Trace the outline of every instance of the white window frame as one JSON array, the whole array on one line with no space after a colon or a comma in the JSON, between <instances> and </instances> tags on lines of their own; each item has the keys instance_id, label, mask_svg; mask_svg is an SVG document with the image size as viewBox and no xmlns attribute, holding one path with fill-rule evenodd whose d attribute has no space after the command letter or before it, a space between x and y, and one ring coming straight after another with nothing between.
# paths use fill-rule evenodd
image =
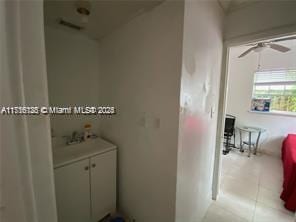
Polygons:
<instances>
[{"instance_id":1,"label":"white window frame","mask_svg":"<svg viewBox=\"0 0 296 222\"><path fill-rule=\"evenodd\" d=\"M260 86L283 85L287 86L288 85L295 85L296 87L296 80L294 81L285 81L271 82L273 83L269 82L255 83L255 81L256 73L261 72L274 72L283 71L287 72L287 71L291 70L296 72L296 68L290 68L286 69L274 69L260 70L256 70L253 74L252 92L251 101L255 98L258 98L256 97L255 96L255 88L256 86ZM285 111L271 110L269 112L265 112L249 110L250 113L255 113L273 115L280 115L291 116L296 117L296 112L289 111Z\"/></svg>"}]
</instances>

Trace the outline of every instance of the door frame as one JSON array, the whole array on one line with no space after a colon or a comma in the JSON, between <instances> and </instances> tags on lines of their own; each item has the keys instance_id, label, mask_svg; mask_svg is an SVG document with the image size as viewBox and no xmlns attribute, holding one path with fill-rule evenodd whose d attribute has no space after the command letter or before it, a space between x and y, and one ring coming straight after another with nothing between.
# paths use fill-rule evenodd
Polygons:
<instances>
[{"instance_id":1,"label":"door frame","mask_svg":"<svg viewBox=\"0 0 296 222\"><path fill-rule=\"evenodd\" d=\"M261 31L254 33L243 35L225 40L223 46L223 50L221 70L220 84L219 95L218 114L217 123L216 137L215 148L214 167L213 171L212 192L212 199L217 200L219 196L222 163L221 161L223 145L224 129L226 110L227 100L228 80L229 74L228 69L230 48L233 47L243 45L260 41L263 41L275 38L279 38L292 35L296 35L296 23L295 25L285 26Z\"/></svg>"}]
</instances>

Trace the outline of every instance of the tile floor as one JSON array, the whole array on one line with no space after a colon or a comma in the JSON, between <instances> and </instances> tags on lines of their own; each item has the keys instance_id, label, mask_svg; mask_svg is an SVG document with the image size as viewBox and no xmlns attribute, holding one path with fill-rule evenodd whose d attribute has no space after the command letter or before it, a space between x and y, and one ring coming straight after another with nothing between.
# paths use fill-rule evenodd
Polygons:
<instances>
[{"instance_id":1,"label":"tile floor","mask_svg":"<svg viewBox=\"0 0 296 222\"><path fill-rule=\"evenodd\" d=\"M213 202L209 208L203 222L292 222L296 221L293 213L289 212L283 207L283 203L279 197L281 192L282 178L282 167L280 159L271 156L259 154L255 156L253 155L249 158L247 157L247 153L241 153L238 151L232 151L227 155L223 155L222 164L222 173L221 188L218 200Z\"/></svg>"}]
</instances>

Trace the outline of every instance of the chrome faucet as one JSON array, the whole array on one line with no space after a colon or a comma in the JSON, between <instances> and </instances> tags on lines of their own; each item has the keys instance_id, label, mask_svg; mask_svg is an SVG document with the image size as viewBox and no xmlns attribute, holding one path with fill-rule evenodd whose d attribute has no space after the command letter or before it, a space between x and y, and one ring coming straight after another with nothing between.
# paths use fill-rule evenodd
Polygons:
<instances>
[{"instance_id":1,"label":"chrome faucet","mask_svg":"<svg viewBox=\"0 0 296 222\"><path fill-rule=\"evenodd\" d=\"M74 141L78 138L77 137L78 133L75 131L73 131L72 134L71 140Z\"/></svg>"},{"instance_id":2,"label":"chrome faucet","mask_svg":"<svg viewBox=\"0 0 296 222\"><path fill-rule=\"evenodd\" d=\"M82 141L82 137L77 131L73 131L71 136L66 136L67 141L66 142L67 145L75 144L77 143L81 143Z\"/></svg>"}]
</instances>

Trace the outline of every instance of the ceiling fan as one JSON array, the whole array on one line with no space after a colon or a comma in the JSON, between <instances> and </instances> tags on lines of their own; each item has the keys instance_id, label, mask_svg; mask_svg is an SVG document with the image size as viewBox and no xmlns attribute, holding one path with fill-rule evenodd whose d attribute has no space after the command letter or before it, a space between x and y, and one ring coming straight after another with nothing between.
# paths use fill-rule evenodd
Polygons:
<instances>
[{"instance_id":1,"label":"ceiling fan","mask_svg":"<svg viewBox=\"0 0 296 222\"><path fill-rule=\"evenodd\" d=\"M249 45L251 46L253 46L241 54L238 58L241 58L245 56L251 52L252 51L256 52L260 52L265 49L268 48L270 48L280 52L284 53L291 50L291 49L282 45L276 44L276 42L278 42L283 41L296 39L296 36L292 36L294 37L290 37L279 39L274 40L270 41L261 42Z\"/></svg>"}]
</instances>

